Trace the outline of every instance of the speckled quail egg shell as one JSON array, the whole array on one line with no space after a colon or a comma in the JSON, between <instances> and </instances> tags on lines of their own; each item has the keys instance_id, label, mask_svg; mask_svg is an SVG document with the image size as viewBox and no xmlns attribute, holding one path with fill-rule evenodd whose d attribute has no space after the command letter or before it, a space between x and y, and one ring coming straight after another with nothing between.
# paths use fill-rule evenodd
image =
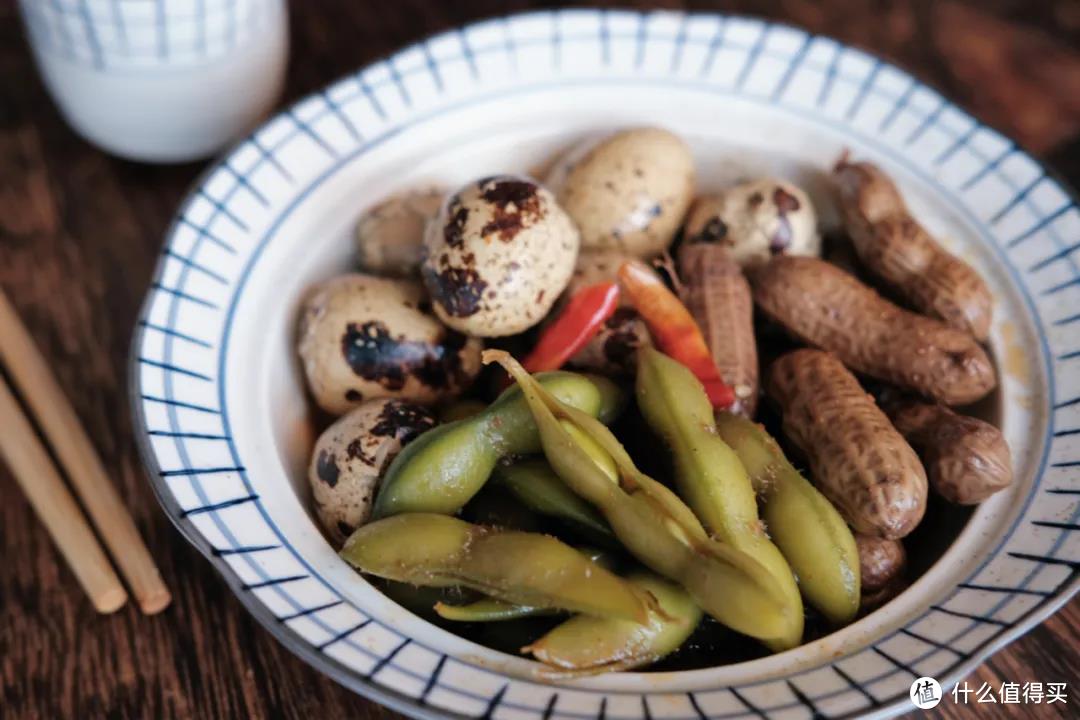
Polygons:
<instances>
[{"instance_id":1,"label":"speckled quail egg shell","mask_svg":"<svg viewBox=\"0 0 1080 720\"><path fill-rule=\"evenodd\" d=\"M320 522L333 541L340 546L351 533L369 519L380 480L385 470L404 445L436 423L435 418L429 410L413 403L394 399L367 400L331 425L317 440L309 467L308 478L313 494L315 510Z\"/></svg>"},{"instance_id":2,"label":"speckled quail egg shell","mask_svg":"<svg viewBox=\"0 0 1080 720\"><path fill-rule=\"evenodd\" d=\"M579 235L572 221L558 205L551 193L534 181L525 177L502 175L470 183L448 197L435 221L428 225L422 274L437 315L451 328L473 336L494 337L515 334L530 328L544 318L570 279L579 248Z\"/></svg>"},{"instance_id":3,"label":"speckled quail egg shell","mask_svg":"<svg viewBox=\"0 0 1080 720\"><path fill-rule=\"evenodd\" d=\"M417 276L422 258L424 233L427 224L437 213L446 192L440 188L431 187L411 190L396 194L380 202L365 213L358 222L355 237L360 268L375 274L403 277Z\"/></svg>"},{"instance_id":4,"label":"speckled quail egg shell","mask_svg":"<svg viewBox=\"0 0 1080 720\"><path fill-rule=\"evenodd\" d=\"M427 404L454 397L468 386L479 371L481 343L447 328L426 310L426 297L421 285L413 281L388 279L362 274L350 274L329 280L317 288L305 303L299 329L299 352L311 394L322 409L335 415L344 413L367 399L385 397L401 398Z\"/></svg>"},{"instance_id":5,"label":"speckled quail egg shell","mask_svg":"<svg viewBox=\"0 0 1080 720\"><path fill-rule=\"evenodd\" d=\"M730 248L731 256L745 268L767 262L772 256L784 254L818 256L821 252L821 239L817 229L816 213L807 194L799 188L785 181L767 178L740 184L716 195L703 196L695 201L686 224L685 237L687 242L709 242L722 244Z\"/></svg>"},{"instance_id":6,"label":"speckled quail egg shell","mask_svg":"<svg viewBox=\"0 0 1080 720\"><path fill-rule=\"evenodd\" d=\"M669 131L657 128L635 128L621 131L598 140L585 141L556 163L547 180L560 203L580 228L583 250L615 249L640 257L649 257L664 251L671 243L693 198L695 173L692 155L684 142Z\"/></svg>"}]
</instances>

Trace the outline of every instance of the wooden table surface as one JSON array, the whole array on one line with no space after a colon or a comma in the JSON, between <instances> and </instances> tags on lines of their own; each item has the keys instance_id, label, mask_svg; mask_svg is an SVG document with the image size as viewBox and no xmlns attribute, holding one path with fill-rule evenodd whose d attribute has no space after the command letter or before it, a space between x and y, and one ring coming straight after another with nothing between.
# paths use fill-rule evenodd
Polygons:
<instances>
[{"instance_id":1,"label":"wooden table surface","mask_svg":"<svg viewBox=\"0 0 1080 720\"><path fill-rule=\"evenodd\" d=\"M334 684L285 651L248 615L205 560L179 536L156 503L139 462L128 409L126 369L131 332L171 215L201 166L152 167L111 158L74 135L62 121L35 73L13 0L0 1L0 281L36 337L118 483L176 599L162 615L144 618L132 605L114 616L96 616L6 470L0 468L0 553L0 716L10 718L299 717L386 717L394 714ZM1009 134L1080 186L1080 3L1075 0L1012 0L851 2L843 0L748 0L741 2L623 3L627 6L744 12L787 21L879 54L909 70L988 123ZM424 35L475 19L541 5L527 2L439 2L435 0L307 0L292 4L292 55L285 104ZM1008 681L1070 682L1069 705L1040 706L1040 716L1075 715L1080 694L1080 601L1074 603L986 663L968 680L975 685ZM1024 706L980 706L991 715L1021 716ZM948 701L937 710L953 717L963 714Z\"/></svg>"}]
</instances>

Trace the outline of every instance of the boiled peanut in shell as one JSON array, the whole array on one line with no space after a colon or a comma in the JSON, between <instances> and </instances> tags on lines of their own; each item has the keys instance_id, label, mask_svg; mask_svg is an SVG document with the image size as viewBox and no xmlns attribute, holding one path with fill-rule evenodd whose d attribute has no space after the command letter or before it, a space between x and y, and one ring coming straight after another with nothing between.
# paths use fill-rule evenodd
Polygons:
<instances>
[{"instance_id":1,"label":"boiled peanut in shell","mask_svg":"<svg viewBox=\"0 0 1080 720\"><path fill-rule=\"evenodd\" d=\"M941 320L950 326L968 332L981 341L986 339L992 317L992 297L984 281L970 265L945 250L911 215L893 181L875 165L865 162L851 162L843 156L834 169L833 178L841 212L857 253L864 266L898 293L919 312Z\"/></svg>"},{"instance_id":2,"label":"boiled peanut in shell","mask_svg":"<svg viewBox=\"0 0 1080 720\"><path fill-rule=\"evenodd\" d=\"M787 256L776 258L751 276L754 298L759 309L798 339L832 353L848 368L926 396L948 405L968 404L985 396L997 385L996 374L989 356L969 333L949 327L939 321L901 309L844 271L816 258Z\"/></svg>"},{"instance_id":3,"label":"boiled peanut in shell","mask_svg":"<svg viewBox=\"0 0 1080 720\"><path fill-rule=\"evenodd\" d=\"M834 355L817 350L803 349L786 354L775 361L770 368L767 381L767 394L781 407L783 432L807 457L815 484L837 508L856 532L891 539L901 538L913 530L924 515L927 496L927 478L919 458L854 377Z\"/></svg>"},{"instance_id":4,"label":"boiled peanut in shell","mask_svg":"<svg viewBox=\"0 0 1080 720\"><path fill-rule=\"evenodd\" d=\"M906 552L902 543L898 540L865 535L856 535L855 540L858 551L863 593L869 595L876 593L901 576L906 566Z\"/></svg>"},{"instance_id":5,"label":"boiled peanut in shell","mask_svg":"<svg viewBox=\"0 0 1080 720\"><path fill-rule=\"evenodd\" d=\"M1012 483L1012 466L1009 448L1000 430L985 421L956 413L941 405L911 402L889 411L894 424L922 459L931 487L946 500L963 505L977 504Z\"/></svg>"},{"instance_id":6,"label":"boiled peanut in shell","mask_svg":"<svg viewBox=\"0 0 1080 720\"><path fill-rule=\"evenodd\" d=\"M758 358L753 323L753 302L749 285L739 265L725 247L715 244L683 244L678 253L678 268L682 283L680 297L698 324L724 380L734 391L737 403L730 410L753 418L758 401Z\"/></svg>"}]
</instances>

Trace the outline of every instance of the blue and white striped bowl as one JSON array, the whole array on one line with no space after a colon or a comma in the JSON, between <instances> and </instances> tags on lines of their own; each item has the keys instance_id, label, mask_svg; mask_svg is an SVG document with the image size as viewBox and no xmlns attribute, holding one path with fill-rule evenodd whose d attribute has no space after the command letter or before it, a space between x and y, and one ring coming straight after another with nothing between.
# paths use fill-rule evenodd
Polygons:
<instances>
[{"instance_id":1,"label":"blue and white striped bowl","mask_svg":"<svg viewBox=\"0 0 1080 720\"><path fill-rule=\"evenodd\" d=\"M153 484L168 514L270 631L305 660L351 688L410 715L507 718L646 718L670 720L753 717L883 716L909 709L908 689L916 676L936 676L946 687L1062 605L1078 588L1080 493L1080 271L1077 264L1080 212L1068 191L1021 149L896 68L829 39L737 16L569 11L513 16L439 35L343 79L271 120L215 165L179 210L135 337L132 375L135 415ZM829 221L821 176L844 148L880 164L897 179L918 217L985 276L998 300L990 344L1001 369L1000 418L1015 459L1016 485L983 504L942 559L890 605L843 630L789 652L737 665L682 673L629 673L553 682L530 660L498 654L428 624L384 598L338 559L313 522L303 472L313 433L293 348L298 302L308 285L350 267L350 230L361 211L395 189L421 182L452 183L503 170L524 171L590 130L646 123L667 126L690 141L704 187L763 172L783 173L808 188Z\"/></svg>"},{"instance_id":2,"label":"blue and white striped bowl","mask_svg":"<svg viewBox=\"0 0 1080 720\"><path fill-rule=\"evenodd\" d=\"M251 129L276 101L282 87L288 43L285 0L18 0L27 35L46 85L68 122L83 136L113 153L139 160L174 162L209 156Z\"/></svg>"}]
</instances>

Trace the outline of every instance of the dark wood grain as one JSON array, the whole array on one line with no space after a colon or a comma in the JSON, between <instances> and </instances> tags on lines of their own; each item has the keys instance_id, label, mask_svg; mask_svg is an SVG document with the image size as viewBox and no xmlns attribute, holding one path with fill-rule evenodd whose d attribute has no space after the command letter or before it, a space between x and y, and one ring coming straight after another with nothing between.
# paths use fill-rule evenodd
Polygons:
<instances>
[{"instance_id":1,"label":"dark wood grain","mask_svg":"<svg viewBox=\"0 0 1080 720\"><path fill-rule=\"evenodd\" d=\"M334 684L285 651L246 613L211 568L173 529L155 502L138 461L126 399L125 371L131 331L171 214L201 166L147 167L106 156L75 136L62 122L37 77L11 0L0 2L0 279L47 356L118 483L176 598L171 609L148 619L131 607L111 617L96 616L6 471L0 468L0 693L0 717L15 718L282 717L388 717L392 714ZM1080 182L1080 4L1073 0L974 0L970 2L803 0L737 0L717 2L609 4L753 13L794 23L877 53L905 67ZM476 2L320 0L294 3L287 102L424 35L474 19L540 6L529 2ZM1040 707L1046 717L1073 715L1080 700L1080 603L1075 603L994 657L968 679L974 685L1012 681L1072 682L1070 704ZM1020 706L982 706L985 715L1013 718L1031 712ZM940 709L947 718L971 715L947 701Z\"/></svg>"}]
</instances>

